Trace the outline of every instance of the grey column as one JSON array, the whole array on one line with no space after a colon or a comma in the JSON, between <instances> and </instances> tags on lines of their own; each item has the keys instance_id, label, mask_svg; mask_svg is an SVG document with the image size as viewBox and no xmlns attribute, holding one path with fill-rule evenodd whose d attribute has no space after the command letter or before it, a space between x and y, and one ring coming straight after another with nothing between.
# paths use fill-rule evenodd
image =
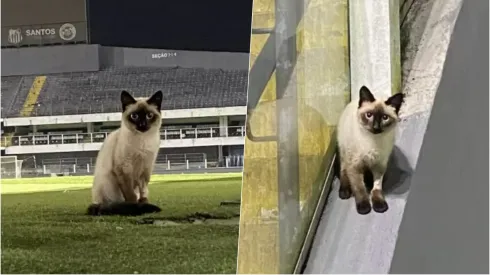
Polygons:
<instances>
[{"instance_id":1,"label":"grey column","mask_svg":"<svg viewBox=\"0 0 490 275\"><path fill-rule=\"evenodd\" d=\"M277 110L277 138L278 186L279 196L278 200L279 218L279 241L280 273L291 273L296 262L294 251L295 236L298 231L296 227L300 226L299 199L299 178L298 125L296 83L291 78L296 60L296 42L297 0L275 0L276 11L275 16L276 66L276 88Z\"/></svg>"},{"instance_id":2,"label":"grey column","mask_svg":"<svg viewBox=\"0 0 490 275\"><path fill-rule=\"evenodd\" d=\"M220 116L219 119L219 126L220 128L219 133L220 131L220 136L223 137L227 135L228 128L227 130L228 124L228 117L226 116Z\"/></svg>"},{"instance_id":3,"label":"grey column","mask_svg":"<svg viewBox=\"0 0 490 275\"><path fill-rule=\"evenodd\" d=\"M488 112L489 108L488 63L488 16L489 4L487 0L472 0L463 2L451 40L440 85L434 103L415 173L412 179L411 188L400 229L391 267L390 273L438 273L489 274L489 214L488 139Z\"/></svg>"}]
</instances>

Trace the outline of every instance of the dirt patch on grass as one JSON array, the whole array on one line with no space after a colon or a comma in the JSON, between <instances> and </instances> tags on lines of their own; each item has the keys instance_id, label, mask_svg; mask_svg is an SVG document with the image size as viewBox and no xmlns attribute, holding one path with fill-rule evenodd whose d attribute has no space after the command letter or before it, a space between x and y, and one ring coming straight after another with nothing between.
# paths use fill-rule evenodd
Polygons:
<instances>
[{"instance_id":1,"label":"dirt patch on grass","mask_svg":"<svg viewBox=\"0 0 490 275\"><path fill-rule=\"evenodd\" d=\"M239 221L239 214L228 216L219 216L207 213L196 212L196 213L183 217L169 217L165 218L151 217L147 217L140 219L135 222L138 224L149 224L159 226L175 226L187 224L193 224L197 225L202 224L232 225L238 225Z\"/></svg>"}]
</instances>

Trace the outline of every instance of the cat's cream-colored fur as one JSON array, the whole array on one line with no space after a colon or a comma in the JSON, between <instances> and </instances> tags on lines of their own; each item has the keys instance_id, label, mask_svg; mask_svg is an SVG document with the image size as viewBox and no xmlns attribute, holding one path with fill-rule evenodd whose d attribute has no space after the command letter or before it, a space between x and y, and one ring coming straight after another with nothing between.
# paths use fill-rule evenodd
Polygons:
<instances>
[{"instance_id":1,"label":"cat's cream-colored fur","mask_svg":"<svg viewBox=\"0 0 490 275\"><path fill-rule=\"evenodd\" d=\"M394 145L395 137L395 127L391 127L380 134L374 135L367 130L361 125L358 110L358 102L353 101L348 104L341 115L338 125L337 132L337 138L340 154L345 165L359 165L363 164L370 167L378 165L386 166L390 155Z\"/></svg>"},{"instance_id":2,"label":"cat's cream-colored fur","mask_svg":"<svg viewBox=\"0 0 490 275\"><path fill-rule=\"evenodd\" d=\"M122 115L121 127L108 135L103 144L99 152L97 157L92 190L92 203L95 205L107 205L122 202L135 203L148 201L148 185L160 146L160 129L162 120L160 111L160 107L162 94L158 92L149 99L145 98L140 98L134 99L127 93L123 92L122 97L124 111ZM139 110L143 110L154 115L154 119L150 124L147 131L143 132L137 130L135 125L130 120L130 115Z\"/></svg>"},{"instance_id":3,"label":"cat's cream-colored fur","mask_svg":"<svg viewBox=\"0 0 490 275\"><path fill-rule=\"evenodd\" d=\"M364 175L367 170L372 173L374 182L371 197L375 211L382 212L387 211L387 205L382 192L382 182L395 141L395 130L399 119L398 112L403 101L403 94L397 94L385 100L376 99L366 87L361 87L360 101L351 101L345 108L340 117L337 128L337 141L340 160L340 177L341 183L339 195L342 199L347 199L353 194L355 198L357 209L362 214L367 214L371 209L369 198L364 181Z\"/></svg>"}]
</instances>

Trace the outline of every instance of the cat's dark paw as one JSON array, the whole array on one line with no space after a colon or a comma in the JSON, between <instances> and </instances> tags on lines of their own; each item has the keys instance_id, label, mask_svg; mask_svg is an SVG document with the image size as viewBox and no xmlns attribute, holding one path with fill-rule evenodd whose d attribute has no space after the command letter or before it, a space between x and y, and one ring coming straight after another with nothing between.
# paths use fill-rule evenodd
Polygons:
<instances>
[{"instance_id":1,"label":"cat's dark paw","mask_svg":"<svg viewBox=\"0 0 490 275\"><path fill-rule=\"evenodd\" d=\"M98 204L91 204L88 208L86 214L88 215L95 216L100 215L100 205Z\"/></svg>"},{"instance_id":2,"label":"cat's dark paw","mask_svg":"<svg viewBox=\"0 0 490 275\"><path fill-rule=\"evenodd\" d=\"M388 209L389 208L387 203L384 198L373 198L373 202L372 200L373 206L373 210L378 213L383 213L387 211Z\"/></svg>"},{"instance_id":3,"label":"cat's dark paw","mask_svg":"<svg viewBox=\"0 0 490 275\"><path fill-rule=\"evenodd\" d=\"M381 190L373 190L371 194L372 206L374 211L378 213L383 213L387 211L388 209L388 205Z\"/></svg>"},{"instance_id":4,"label":"cat's dark paw","mask_svg":"<svg viewBox=\"0 0 490 275\"><path fill-rule=\"evenodd\" d=\"M148 198L144 197L141 198L137 201L140 203L148 203L148 201L149 203Z\"/></svg>"},{"instance_id":5,"label":"cat's dark paw","mask_svg":"<svg viewBox=\"0 0 490 275\"><path fill-rule=\"evenodd\" d=\"M344 186L346 187L341 186L339 189L339 198L343 200L349 199L352 195L352 192L349 186Z\"/></svg>"},{"instance_id":6,"label":"cat's dark paw","mask_svg":"<svg viewBox=\"0 0 490 275\"><path fill-rule=\"evenodd\" d=\"M362 215L366 215L366 214L370 213L371 209L371 205L369 200L368 199L364 199L357 202L356 203L356 208L358 213Z\"/></svg>"}]
</instances>

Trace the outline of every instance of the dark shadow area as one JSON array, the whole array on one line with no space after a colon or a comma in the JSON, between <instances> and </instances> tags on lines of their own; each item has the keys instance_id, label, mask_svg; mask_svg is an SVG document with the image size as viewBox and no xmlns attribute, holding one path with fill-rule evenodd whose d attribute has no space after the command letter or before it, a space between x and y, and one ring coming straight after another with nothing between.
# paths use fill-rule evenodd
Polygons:
<instances>
[{"instance_id":1,"label":"dark shadow area","mask_svg":"<svg viewBox=\"0 0 490 275\"><path fill-rule=\"evenodd\" d=\"M403 194L409 191L410 185L410 181L411 175L413 171L407 158L403 152L401 151L399 147L395 145L389 159L388 166L385 174L383 180L383 191L387 194ZM373 187L373 174L369 171L364 171L364 181L369 193ZM339 158L336 156L334 166L334 174L337 179L339 179L340 171L340 167ZM336 149L336 153L338 156L338 152Z\"/></svg>"},{"instance_id":2,"label":"dark shadow area","mask_svg":"<svg viewBox=\"0 0 490 275\"><path fill-rule=\"evenodd\" d=\"M386 194L397 194L397 195L406 193L410 189L411 175L414 173L407 158L397 145L393 149L383 181L383 189Z\"/></svg>"}]
</instances>

